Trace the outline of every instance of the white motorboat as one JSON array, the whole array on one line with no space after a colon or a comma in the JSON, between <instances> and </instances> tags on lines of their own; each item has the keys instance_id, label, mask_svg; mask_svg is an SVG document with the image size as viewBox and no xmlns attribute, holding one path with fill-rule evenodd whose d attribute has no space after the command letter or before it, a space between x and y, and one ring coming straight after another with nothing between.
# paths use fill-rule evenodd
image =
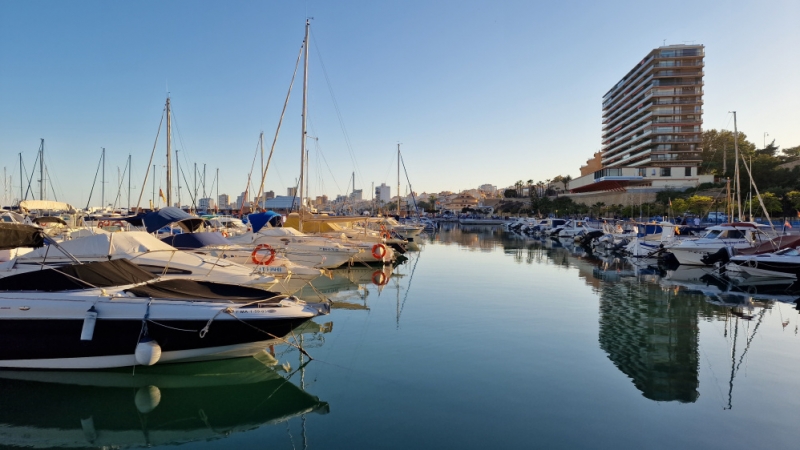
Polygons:
<instances>
[{"instance_id":1,"label":"white motorboat","mask_svg":"<svg viewBox=\"0 0 800 450\"><path fill-rule=\"evenodd\" d=\"M770 236L753 223L730 223L708 228L704 235L696 239L683 239L669 245L665 245L665 249L674 255L678 262L683 265L706 265L701 259L708 254L716 252L725 247L736 249L752 247L769 240Z\"/></svg>"},{"instance_id":2,"label":"white motorboat","mask_svg":"<svg viewBox=\"0 0 800 450\"><path fill-rule=\"evenodd\" d=\"M42 265L53 266L72 263L75 258L83 262L100 261L112 259L127 259L149 272L167 278L181 278L212 281L266 289L272 288L278 281L273 276L226 260L218 256L200 255L181 251L157 239L148 233L139 231L112 233L99 231L92 235L62 242L59 246L72 256L67 256L58 249L47 246L19 256L7 262L0 264L0 276L6 276L21 272L41 269Z\"/></svg>"},{"instance_id":3,"label":"white motorboat","mask_svg":"<svg viewBox=\"0 0 800 450\"><path fill-rule=\"evenodd\" d=\"M231 358L256 354L311 318L329 311L325 306L315 307L293 298L250 287L184 279L159 279L124 258L83 264L79 263L15 274L0 278L0 367L36 369L92 369ZM0 224L0 248L23 246L42 246L44 238L40 228L16 224Z\"/></svg>"}]
</instances>

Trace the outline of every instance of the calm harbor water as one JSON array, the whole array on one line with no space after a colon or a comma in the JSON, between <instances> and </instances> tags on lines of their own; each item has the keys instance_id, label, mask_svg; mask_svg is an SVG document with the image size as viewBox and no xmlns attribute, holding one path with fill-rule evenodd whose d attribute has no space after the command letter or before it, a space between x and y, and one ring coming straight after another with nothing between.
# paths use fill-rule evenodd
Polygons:
<instances>
[{"instance_id":1,"label":"calm harbor water","mask_svg":"<svg viewBox=\"0 0 800 450\"><path fill-rule=\"evenodd\" d=\"M291 348L276 347L277 369L268 368L267 357L145 369L84 374L49 372L0 372L0 443L9 447L168 447L183 443L192 448L721 448L797 448L800 444L797 417L800 412L800 317L793 304L728 291L700 280L703 271L678 270L665 276L633 268L622 261L592 257L562 242L514 239L496 227L463 227L444 223L436 233L423 240L407 262L396 268L385 286L377 286L375 269L342 270L303 292L309 297L322 293L336 301L333 312L298 331L312 362Z\"/></svg>"}]
</instances>

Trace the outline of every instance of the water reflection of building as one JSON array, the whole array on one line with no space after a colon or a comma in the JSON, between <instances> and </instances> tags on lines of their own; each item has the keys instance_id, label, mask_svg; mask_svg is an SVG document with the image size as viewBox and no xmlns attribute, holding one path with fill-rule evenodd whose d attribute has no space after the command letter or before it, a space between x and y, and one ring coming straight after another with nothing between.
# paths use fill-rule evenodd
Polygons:
<instances>
[{"instance_id":1,"label":"water reflection of building","mask_svg":"<svg viewBox=\"0 0 800 450\"><path fill-rule=\"evenodd\" d=\"M634 280L603 285L600 290L599 341L601 348L608 353L608 357L620 370L631 378L634 384L646 398L659 401L695 402L699 396L698 363L698 342L699 338L698 319L699 309L708 306L699 296L677 296L650 283L639 284Z\"/></svg>"}]
</instances>

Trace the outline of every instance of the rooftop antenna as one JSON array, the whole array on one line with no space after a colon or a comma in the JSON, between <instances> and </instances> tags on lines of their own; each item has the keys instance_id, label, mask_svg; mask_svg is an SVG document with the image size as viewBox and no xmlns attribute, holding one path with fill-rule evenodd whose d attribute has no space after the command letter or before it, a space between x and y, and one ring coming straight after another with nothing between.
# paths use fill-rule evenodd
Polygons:
<instances>
[{"instance_id":1,"label":"rooftop antenna","mask_svg":"<svg viewBox=\"0 0 800 450\"><path fill-rule=\"evenodd\" d=\"M666 44L666 39L664 39L662 45L663 46L667 45Z\"/></svg>"}]
</instances>

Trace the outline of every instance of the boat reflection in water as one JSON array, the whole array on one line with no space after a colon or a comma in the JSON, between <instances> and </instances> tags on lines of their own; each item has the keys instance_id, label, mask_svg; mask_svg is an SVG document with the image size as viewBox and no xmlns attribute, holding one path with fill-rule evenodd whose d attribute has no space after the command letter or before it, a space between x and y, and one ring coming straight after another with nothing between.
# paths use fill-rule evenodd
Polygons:
<instances>
[{"instance_id":1,"label":"boat reflection in water","mask_svg":"<svg viewBox=\"0 0 800 450\"><path fill-rule=\"evenodd\" d=\"M0 396L3 400L0 410L0 442L10 447L123 447L177 444L225 437L233 433L250 430L312 412L328 413L329 405L304 391L268 365L277 363L265 353L255 357L210 362L144 367L137 367L134 375L128 370L92 372L18 371L0 371Z\"/></svg>"}]
</instances>

